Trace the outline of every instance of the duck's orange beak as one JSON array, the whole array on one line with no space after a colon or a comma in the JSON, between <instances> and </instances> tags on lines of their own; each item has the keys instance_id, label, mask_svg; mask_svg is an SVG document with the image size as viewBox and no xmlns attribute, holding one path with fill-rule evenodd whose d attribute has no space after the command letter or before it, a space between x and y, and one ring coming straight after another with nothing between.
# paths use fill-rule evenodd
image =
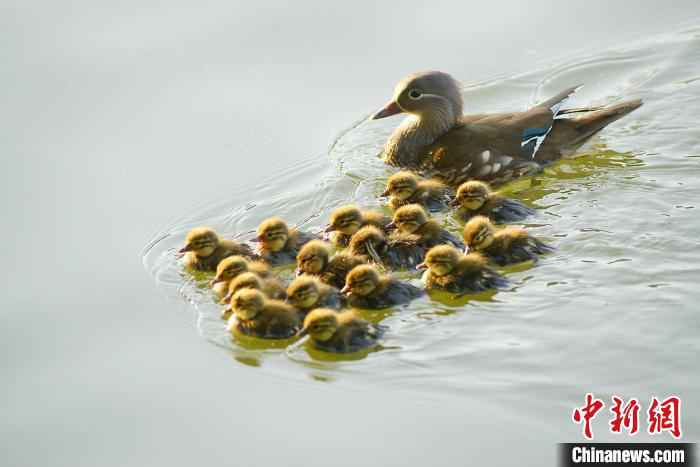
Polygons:
<instances>
[{"instance_id":1,"label":"duck's orange beak","mask_svg":"<svg viewBox=\"0 0 700 467\"><path fill-rule=\"evenodd\" d=\"M403 110L396 102L392 100L381 109L372 116L371 119L374 120L383 118L391 116L403 112Z\"/></svg>"},{"instance_id":2,"label":"duck's orange beak","mask_svg":"<svg viewBox=\"0 0 700 467\"><path fill-rule=\"evenodd\" d=\"M423 262L416 265L416 269L419 270L424 270L428 269L427 263Z\"/></svg>"}]
</instances>

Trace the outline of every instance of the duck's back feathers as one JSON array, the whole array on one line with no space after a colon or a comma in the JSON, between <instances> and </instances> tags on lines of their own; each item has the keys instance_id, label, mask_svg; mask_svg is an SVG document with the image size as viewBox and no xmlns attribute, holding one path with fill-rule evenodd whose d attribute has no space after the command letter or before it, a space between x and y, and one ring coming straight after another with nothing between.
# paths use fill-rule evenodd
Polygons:
<instances>
[{"instance_id":1,"label":"duck's back feathers","mask_svg":"<svg viewBox=\"0 0 700 467\"><path fill-rule=\"evenodd\" d=\"M470 211L463 208L459 209L458 214L459 218L466 222L475 216L480 215L488 217L493 222L497 224L504 224L521 221L526 218L534 215L537 211L516 200L493 193L483 206L477 210Z\"/></svg>"},{"instance_id":2,"label":"duck's back feathers","mask_svg":"<svg viewBox=\"0 0 700 467\"><path fill-rule=\"evenodd\" d=\"M492 289L504 287L508 283L506 279L488 266L487 261L480 253L471 253L461 258L456 268L452 273L442 276L438 276L428 271L426 278L426 288L445 290L449 292L458 294L479 292Z\"/></svg>"},{"instance_id":3,"label":"duck's back feathers","mask_svg":"<svg viewBox=\"0 0 700 467\"><path fill-rule=\"evenodd\" d=\"M370 323L360 318L353 311L349 311L338 314L338 330L331 339L325 342L315 341L314 345L320 349L325 351L337 353L349 353L358 351L366 348L375 346L384 333L386 328L383 326Z\"/></svg>"},{"instance_id":4,"label":"duck's back feathers","mask_svg":"<svg viewBox=\"0 0 700 467\"><path fill-rule=\"evenodd\" d=\"M492 245L484 252L489 258L493 262L501 266L528 261L537 261L539 255L546 254L552 252L553 248L534 237L529 234L525 229L512 227L508 227L494 234L494 240Z\"/></svg>"},{"instance_id":5,"label":"duck's back feathers","mask_svg":"<svg viewBox=\"0 0 700 467\"><path fill-rule=\"evenodd\" d=\"M345 285L345 279L348 273L356 266L365 263L361 257L343 253L338 253L332 257L327 266L320 276L321 281L339 289Z\"/></svg>"},{"instance_id":6,"label":"duck's back feathers","mask_svg":"<svg viewBox=\"0 0 700 467\"><path fill-rule=\"evenodd\" d=\"M421 289L409 283L403 282L390 277L382 278L382 282L375 292L367 296L363 296L350 295L349 302L351 306L368 309L381 309L393 306L405 304L423 295L425 292Z\"/></svg>"},{"instance_id":7,"label":"duck's back feathers","mask_svg":"<svg viewBox=\"0 0 700 467\"><path fill-rule=\"evenodd\" d=\"M561 109L561 103L577 89L571 88L525 112L467 116L462 117L458 123L426 148L418 166L424 173L436 176L450 184L456 184L468 179L475 179L499 183L540 170L543 163L550 162L571 154L592 136L609 124L640 106L641 100L630 101L600 110L596 110L574 118L564 117L573 113ZM583 112L588 109L576 109Z\"/></svg>"}]
</instances>

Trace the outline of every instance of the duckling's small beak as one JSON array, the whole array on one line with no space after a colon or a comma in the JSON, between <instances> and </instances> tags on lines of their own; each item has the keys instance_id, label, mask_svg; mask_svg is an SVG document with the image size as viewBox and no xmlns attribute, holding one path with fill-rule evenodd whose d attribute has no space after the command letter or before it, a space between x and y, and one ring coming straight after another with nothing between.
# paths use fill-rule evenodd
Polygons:
<instances>
[{"instance_id":1,"label":"duckling's small beak","mask_svg":"<svg viewBox=\"0 0 700 467\"><path fill-rule=\"evenodd\" d=\"M370 119L375 120L391 116L403 112L403 110L396 102L392 100L381 109L372 116Z\"/></svg>"},{"instance_id":2,"label":"duckling's small beak","mask_svg":"<svg viewBox=\"0 0 700 467\"><path fill-rule=\"evenodd\" d=\"M210 283L210 286L212 286L220 282L221 282L225 281L220 277L216 277L212 279Z\"/></svg>"},{"instance_id":3,"label":"duckling's small beak","mask_svg":"<svg viewBox=\"0 0 700 467\"><path fill-rule=\"evenodd\" d=\"M332 225L328 225L324 230L323 232L326 233L330 233L336 230L334 226Z\"/></svg>"},{"instance_id":4,"label":"duckling's small beak","mask_svg":"<svg viewBox=\"0 0 700 467\"><path fill-rule=\"evenodd\" d=\"M465 255L469 253L470 249L469 245L466 245L464 251L464 253Z\"/></svg>"},{"instance_id":5,"label":"duckling's small beak","mask_svg":"<svg viewBox=\"0 0 700 467\"><path fill-rule=\"evenodd\" d=\"M347 285L345 285L340 291L341 294L348 295L351 293L351 290L349 286Z\"/></svg>"},{"instance_id":6,"label":"duckling's small beak","mask_svg":"<svg viewBox=\"0 0 700 467\"><path fill-rule=\"evenodd\" d=\"M258 243L262 241L260 237L257 236L252 238L249 241L253 243Z\"/></svg>"},{"instance_id":7,"label":"duckling's small beak","mask_svg":"<svg viewBox=\"0 0 700 467\"><path fill-rule=\"evenodd\" d=\"M302 337L306 336L309 332L309 329L307 328L302 328L297 334L298 337Z\"/></svg>"},{"instance_id":8,"label":"duckling's small beak","mask_svg":"<svg viewBox=\"0 0 700 467\"><path fill-rule=\"evenodd\" d=\"M183 254L187 252L192 251L192 246L188 244L189 245L186 245L179 250L178 251L179 254Z\"/></svg>"},{"instance_id":9,"label":"duckling's small beak","mask_svg":"<svg viewBox=\"0 0 700 467\"><path fill-rule=\"evenodd\" d=\"M415 269L422 270L428 269L428 265L424 262L417 264Z\"/></svg>"},{"instance_id":10,"label":"duckling's small beak","mask_svg":"<svg viewBox=\"0 0 700 467\"><path fill-rule=\"evenodd\" d=\"M458 207L460 204L459 200L457 198L453 198L448 204L452 207Z\"/></svg>"},{"instance_id":11,"label":"duckling's small beak","mask_svg":"<svg viewBox=\"0 0 700 467\"><path fill-rule=\"evenodd\" d=\"M386 229L389 230L395 229L397 227L395 222L393 221L386 225Z\"/></svg>"},{"instance_id":12,"label":"duckling's small beak","mask_svg":"<svg viewBox=\"0 0 700 467\"><path fill-rule=\"evenodd\" d=\"M387 197L391 195L389 194L391 194L389 189L386 189L386 190L382 192L381 197Z\"/></svg>"}]
</instances>

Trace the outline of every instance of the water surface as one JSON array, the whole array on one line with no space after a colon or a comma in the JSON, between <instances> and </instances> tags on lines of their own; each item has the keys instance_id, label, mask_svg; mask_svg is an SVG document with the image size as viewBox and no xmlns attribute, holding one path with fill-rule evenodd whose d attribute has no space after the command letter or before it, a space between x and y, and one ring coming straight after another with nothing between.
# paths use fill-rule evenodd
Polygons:
<instances>
[{"instance_id":1,"label":"water surface","mask_svg":"<svg viewBox=\"0 0 700 467\"><path fill-rule=\"evenodd\" d=\"M362 313L366 318L386 324L390 329L379 351L345 358L302 349L290 355L254 340L232 342L206 287L183 274L174 253L189 228L201 224L211 225L226 235L247 239L261 220L274 214L303 229L320 230L332 209L347 202L370 208L381 208L377 198L391 169L376 156L397 120L367 121L363 115L334 141L326 153L315 155L253 187L245 187L221 200L206 204L158 234L146 250L144 262L159 286L188 301L197 317L198 331L207 339L232 353L238 362L293 379L312 378L349 384L407 388L441 397L477 396L529 417L554 405L574 407L588 390L604 395L614 392L646 399L651 389L678 392L694 401L700 383L694 372L700 326L697 310L700 255L696 214L700 197L700 117L700 28L691 28L625 46L554 63L535 71L464 86L465 107L474 112L522 109L572 85L586 82L573 104L605 105L640 96L646 102L642 108L608 128L583 149L577 158L558 162L536 176L511 182L501 189L537 208L539 213L526 224L534 234L548 240L557 250L534 267L515 267L507 271L512 286L503 291L458 299L447 296L420 299L401 309ZM686 413L686 429L698 430L700 421L694 410ZM442 215L443 222L455 231L460 228L454 218ZM669 380L669 373L688 377Z\"/></svg>"}]
</instances>

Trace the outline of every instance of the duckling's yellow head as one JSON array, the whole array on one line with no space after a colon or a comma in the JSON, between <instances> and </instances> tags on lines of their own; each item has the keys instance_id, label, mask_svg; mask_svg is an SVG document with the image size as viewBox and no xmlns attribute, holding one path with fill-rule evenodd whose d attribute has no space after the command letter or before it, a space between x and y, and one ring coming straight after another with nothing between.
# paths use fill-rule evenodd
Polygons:
<instances>
[{"instance_id":1,"label":"duckling's yellow head","mask_svg":"<svg viewBox=\"0 0 700 467\"><path fill-rule=\"evenodd\" d=\"M320 240L312 240L304 245L299 252L297 256L297 265L300 270L307 274L320 274L324 269L328 263L330 255L330 248L326 243Z\"/></svg>"},{"instance_id":2,"label":"duckling's yellow head","mask_svg":"<svg viewBox=\"0 0 700 467\"><path fill-rule=\"evenodd\" d=\"M372 226L365 226L356 232L351 238L349 244L349 250L352 255L372 255L368 248L372 248L376 251L383 245L386 243L386 239L382 231L376 227Z\"/></svg>"},{"instance_id":3,"label":"duckling's yellow head","mask_svg":"<svg viewBox=\"0 0 700 467\"><path fill-rule=\"evenodd\" d=\"M346 235L352 235L359 230L362 225L363 221L362 213L358 207L353 205L349 205L345 206L342 206L336 209L331 213L329 226L326 228L326 232L338 231Z\"/></svg>"},{"instance_id":4,"label":"duckling's yellow head","mask_svg":"<svg viewBox=\"0 0 700 467\"><path fill-rule=\"evenodd\" d=\"M381 279L381 275L377 269L371 265L358 265L349 272L346 278L346 282L342 292L346 294L354 294L360 296L367 296L376 290L379 285Z\"/></svg>"},{"instance_id":5,"label":"duckling's yellow head","mask_svg":"<svg viewBox=\"0 0 700 467\"><path fill-rule=\"evenodd\" d=\"M246 259L241 256L236 255L225 258L218 263L215 276L211 284L229 281L244 272L248 271L248 263Z\"/></svg>"},{"instance_id":6,"label":"duckling's yellow head","mask_svg":"<svg viewBox=\"0 0 700 467\"><path fill-rule=\"evenodd\" d=\"M424 266L430 269L431 272L437 276L443 276L448 274L453 271L462 255L460 251L453 246L444 244L446 245L439 245L432 248L427 253L423 264L418 266Z\"/></svg>"},{"instance_id":7,"label":"duckling's yellow head","mask_svg":"<svg viewBox=\"0 0 700 467\"><path fill-rule=\"evenodd\" d=\"M296 307L301 308L311 308L317 303L320 297L320 285L318 279L311 276L299 276L291 282L287 289L287 295L290 303Z\"/></svg>"},{"instance_id":8,"label":"duckling's yellow head","mask_svg":"<svg viewBox=\"0 0 700 467\"><path fill-rule=\"evenodd\" d=\"M335 310L323 308L317 308L309 313L304 320L303 328L299 333L300 336L310 335L312 339L321 342L330 340L336 332L339 325L338 314Z\"/></svg>"},{"instance_id":9,"label":"duckling's yellow head","mask_svg":"<svg viewBox=\"0 0 700 467\"><path fill-rule=\"evenodd\" d=\"M219 236L212 228L206 227L198 227L189 231L186 238L185 246L180 249L179 252L183 253L191 251L198 257L208 257L213 253L219 244Z\"/></svg>"},{"instance_id":10,"label":"duckling's yellow head","mask_svg":"<svg viewBox=\"0 0 700 467\"><path fill-rule=\"evenodd\" d=\"M398 229L401 233L412 234L428 221L428 215L423 207L417 204L404 205L395 211L392 222Z\"/></svg>"},{"instance_id":11,"label":"duckling's yellow head","mask_svg":"<svg viewBox=\"0 0 700 467\"><path fill-rule=\"evenodd\" d=\"M245 289L249 289L262 290L263 287L262 282L256 274L251 272L243 272L233 279L229 284L228 293L224 300L228 300L240 290Z\"/></svg>"},{"instance_id":12,"label":"duckling's yellow head","mask_svg":"<svg viewBox=\"0 0 700 467\"><path fill-rule=\"evenodd\" d=\"M251 289L241 289L232 296L230 304L232 309L238 318L242 320L251 320L256 318L260 314L264 307L265 301L264 295L259 290Z\"/></svg>"},{"instance_id":13,"label":"duckling's yellow head","mask_svg":"<svg viewBox=\"0 0 700 467\"><path fill-rule=\"evenodd\" d=\"M383 196L391 196L400 200L403 201L413 196L417 189L418 185L418 178L414 173L407 171L401 171L392 175L387 182L386 189L382 195Z\"/></svg>"},{"instance_id":14,"label":"duckling's yellow head","mask_svg":"<svg viewBox=\"0 0 700 467\"><path fill-rule=\"evenodd\" d=\"M491 193L489 185L481 181L472 180L463 183L458 189L456 195L455 203L467 210L476 210L481 208L488 199Z\"/></svg>"},{"instance_id":15,"label":"duckling's yellow head","mask_svg":"<svg viewBox=\"0 0 700 467\"><path fill-rule=\"evenodd\" d=\"M259 226L257 230L257 239L263 246L267 250L271 252L276 252L284 248L289 237L289 229L286 223L281 219L277 217L273 217L265 220Z\"/></svg>"},{"instance_id":16,"label":"duckling's yellow head","mask_svg":"<svg viewBox=\"0 0 700 467\"><path fill-rule=\"evenodd\" d=\"M475 216L467 222L464 228L463 235L465 243L469 250L479 251L488 248L493 242L493 236L495 232L495 228L489 219L484 216Z\"/></svg>"}]
</instances>

